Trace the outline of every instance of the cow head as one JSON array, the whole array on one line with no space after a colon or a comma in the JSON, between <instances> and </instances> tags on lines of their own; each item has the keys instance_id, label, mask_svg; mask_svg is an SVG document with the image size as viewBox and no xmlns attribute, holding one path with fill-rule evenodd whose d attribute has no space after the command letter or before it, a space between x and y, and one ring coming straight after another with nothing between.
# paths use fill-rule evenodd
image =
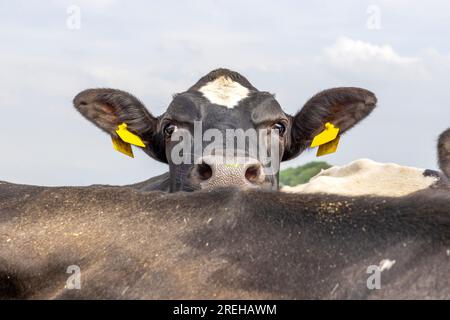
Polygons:
<instances>
[{"instance_id":1,"label":"cow head","mask_svg":"<svg viewBox=\"0 0 450 320\"><path fill-rule=\"evenodd\" d=\"M74 99L74 105L79 112L97 126L113 137L117 137L116 130L121 123L127 124L128 130L142 139L146 146L142 148L151 158L169 164L171 191L190 191L221 186L232 186L270 188L278 188L278 166L280 162L294 158L307 148L317 134L324 130L327 121L340 128L341 135L365 117L374 109L377 100L372 92L359 88L336 88L323 91L310 98L300 111L293 116L285 113L275 98L273 94L257 90L247 79L238 73L225 69L219 69L211 72L199 80L196 84L186 91L175 95L165 113L158 117L153 116L138 99L126 92L113 89L88 89L78 94ZM258 144L257 153L249 152L249 148ZM258 151L269 150L270 158ZM266 148L259 148L262 144Z\"/></svg>"},{"instance_id":2,"label":"cow head","mask_svg":"<svg viewBox=\"0 0 450 320\"><path fill-rule=\"evenodd\" d=\"M450 178L450 128L443 132L440 136L438 142L438 153L439 165L444 174L449 178Z\"/></svg>"}]
</instances>

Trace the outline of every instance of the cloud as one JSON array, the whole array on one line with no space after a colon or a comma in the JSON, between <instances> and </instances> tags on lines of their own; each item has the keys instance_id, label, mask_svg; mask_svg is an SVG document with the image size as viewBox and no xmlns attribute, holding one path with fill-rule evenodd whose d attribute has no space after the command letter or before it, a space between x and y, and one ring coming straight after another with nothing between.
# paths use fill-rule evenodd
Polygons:
<instances>
[{"instance_id":1,"label":"cloud","mask_svg":"<svg viewBox=\"0 0 450 320\"><path fill-rule=\"evenodd\" d=\"M419 59L415 57L403 57L396 53L390 45L383 45L379 46L366 42L343 37L341 37L336 41L334 45L325 48L324 52L326 57L329 59L330 63L337 64L345 64L349 65L355 63L359 63L376 62L396 65L400 65L408 67L415 65L419 62Z\"/></svg>"},{"instance_id":2,"label":"cloud","mask_svg":"<svg viewBox=\"0 0 450 320\"><path fill-rule=\"evenodd\" d=\"M358 74L362 76L375 73L386 78L397 78L401 77L407 79L412 76L420 78L431 78L420 57L403 56L397 53L389 44L377 45L367 42L341 37L333 45L325 47L320 61L324 62L332 68L343 71L353 75Z\"/></svg>"}]
</instances>

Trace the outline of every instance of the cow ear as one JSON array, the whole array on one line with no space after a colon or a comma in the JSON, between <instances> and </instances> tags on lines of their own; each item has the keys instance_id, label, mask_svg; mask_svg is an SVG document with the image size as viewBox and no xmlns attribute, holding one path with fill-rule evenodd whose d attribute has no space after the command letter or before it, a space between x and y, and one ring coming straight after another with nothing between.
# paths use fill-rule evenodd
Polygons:
<instances>
[{"instance_id":1,"label":"cow ear","mask_svg":"<svg viewBox=\"0 0 450 320\"><path fill-rule=\"evenodd\" d=\"M297 156L309 146L316 135L323 131L327 122L329 122L340 129L339 135L345 132L367 116L375 108L377 100L375 95L371 92L365 89L350 87L342 87L325 90L319 93L309 99L300 111L295 116L291 117L291 126L290 135L287 140L283 161L291 159Z\"/></svg>"},{"instance_id":2,"label":"cow ear","mask_svg":"<svg viewBox=\"0 0 450 320\"><path fill-rule=\"evenodd\" d=\"M438 143L438 151L439 165L444 174L449 178L450 178L450 128L440 135Z\"/></svg>"},{"instance_id":3,"label":"cow ear","mask_svg":"<svg viewBox=\"0 0 450 320\"><path fill-rule=\"evenodd\" d=\"M125 123L128 130L141 138L146 146L143 150L152 157L163 162L167 162L164 149L164 143L157 133L158 124L159 120L153 116L137 98L126 92L120 90L103 88L101 89L88 89L81 92L74 98L73 103L76 109L87 119L114 138L118 138L116 131L121 123Z\"/></svg>"}]
</instances>

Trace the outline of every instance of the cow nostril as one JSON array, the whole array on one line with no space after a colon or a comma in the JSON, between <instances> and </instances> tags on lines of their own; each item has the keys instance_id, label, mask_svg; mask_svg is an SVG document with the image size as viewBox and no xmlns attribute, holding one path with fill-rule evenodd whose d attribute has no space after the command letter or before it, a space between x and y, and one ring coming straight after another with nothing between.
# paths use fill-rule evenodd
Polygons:
<instances>
[{"instance_id":1,"label":"cow nostril","mask_svg":"<svg viewBox=\"0 0 450 320\"><path fill-rule=\"evenodd\" d=\"M197 172L199 177L203 180L207 180L211 178L212 174L212 170L211 166L203 162L202 164L197 165Z\"/></svg>"},{"instance_id":2,"label":"cow nostril","mask_svg":"<svg viewBox=\"0 0 450 320\"><path fill-rule=\"evenodd\" d=\"M253 183L258 181L261 173L261 166L256 164L248 167L245 173L245 177L248 181Z\"/></svg>"}]
</instances>

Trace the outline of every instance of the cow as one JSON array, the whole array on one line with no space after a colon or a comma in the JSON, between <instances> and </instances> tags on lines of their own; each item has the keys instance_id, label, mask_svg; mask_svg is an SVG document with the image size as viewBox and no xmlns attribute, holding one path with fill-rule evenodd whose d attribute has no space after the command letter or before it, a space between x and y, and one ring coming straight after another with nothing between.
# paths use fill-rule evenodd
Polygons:
<instances>
[{"instance_id":1,"label":"cow","mask_svg":"<svg viewBox=\"0 0 450 320\"><path fill-rule=\"evenodd\" d=\"M380 163L367 159L359 159L343 166L334 166L328 169L322 171L311 179L308 183L292 187L286 186L281 187L281 191L299 193L323 193L344 195L351 196L374 196L401 197L422 190L429 189L448 188L449 184L450 170L450 164L447 159L450 159L450 128L440 135L438 142L438 159L442 172L428 169L423 169L399 165L392 163Z\"/></svg>"},{"instance_id":2,"label":"cow","mask_svg":"<svg viewBox=\"0 0 450 320\"><path fill-rule=\"evenodd\" d=\"M161 191L148 192L129 187L98 186L84 187L45 187L18 185L2 182L0 186L0 298L9 299L348 299L450 299L450 192L444 188L426 188L410 194L396 197L376 196L351 196L317 193L296 194L260 189L228 187L186 192L169 193ZM443 172L448 174L450 136L448 132L441 136L439 143L439 159Z\"/></svg>"},{"instance_id":3,"label":"cow","mask_svg":"<svg viewBox=\"0 0 450 320\"><path fill-rule=\"evenodd\" d=\"M284 112L272 93L257 90L245 77L236 72L224 68L211 71L185 92L176 94L165 112L158 117L153 116L138 99L129 93L113 89L90 89L80 92L73 100L74 107L86 118L115 139L119 139L117 129L124 124L131 133L142 140L141 149L154 159L169 165L169 172L133 186L142 190L187 191L192 191L217 187L236 186L243 188L278 189L278 170L279 162L295 158L311 145L312 140L330 123L340 129L339 134L343 134L371 113L376 106L377 98L372 92L361 88L347 87L328 89L317 94L307 101L303 108L293 116ZM173 139L178 131L185 131L195 137L203 134L209 130L225 135L229 130L261 133L263 129L272 132L275 136L270 145L276 148L269 167L260 154L252 155L246 146L233 149L227 144L230 140L225 139L212 151L206 152L209 145L208 140L201 139L197 145L189 144L182 153L189 161L175 161L173 156L178 155L177 148L181 140ZM238 165L232 165L223 159L227 157L240 159ZM196 123L200 124L200 131L195 131Z\"/></svg>"},{"instance_id":4,"label":"cow","mask_svg":"<svg viewBox=\"0 0 450 320\"><path fill-rule=\"evenodd\" d=\"M404 166L393 163L381 163L368 159L358 159L342 166L334 166L328 169L322 171L315 176L307 183L294 186L283 186L280 190L284 192L307 193L322 193L337 194L351 196L378 196L401 197L422 190L429 188L445 188L448 184L448 179L443 173L433 170Z\"/></svg>"}]
</instances>

